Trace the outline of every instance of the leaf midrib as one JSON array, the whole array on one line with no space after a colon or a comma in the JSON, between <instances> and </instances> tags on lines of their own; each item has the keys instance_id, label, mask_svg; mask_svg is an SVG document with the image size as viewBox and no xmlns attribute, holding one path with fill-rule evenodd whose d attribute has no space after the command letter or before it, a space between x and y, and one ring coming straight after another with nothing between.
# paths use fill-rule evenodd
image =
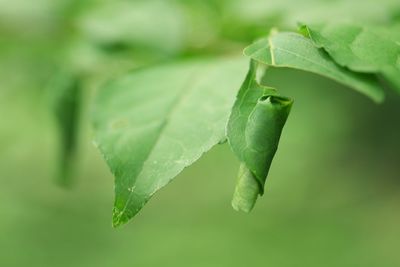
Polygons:
<instances>
[{"instance_id":1,"label":"leaf midrib","mask_svg":"<svg viewBox=\"0 0 400 267\"><path fill-rule=\"evenodd\" d=\"M271 38L269 38L270 47L269 48L271 55L271 64L275 66L278 66L275 61L275 55L273 51L274 50L279 50L293 55L303 60L311 63L315 65L319 66L325 70L332 75L335 75L335 73L334 73L328 68L326 66L314 61L295 52L279 47L272 46L273 43L272 42ZM290 66L291 68L295 68L296 67ZM280 65L283 66L285 65Z\"/></svg>"}]
</instances>

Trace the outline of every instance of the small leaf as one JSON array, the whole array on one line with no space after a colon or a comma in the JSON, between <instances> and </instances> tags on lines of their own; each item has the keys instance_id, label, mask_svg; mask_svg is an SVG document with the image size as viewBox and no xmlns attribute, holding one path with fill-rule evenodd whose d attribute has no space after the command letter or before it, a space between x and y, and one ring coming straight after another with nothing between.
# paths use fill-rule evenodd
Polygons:
<instances>
[{"instance_id":1,"label":"small leaf","mask_svg":"<svg viewBox=\"0 0 400 267\"><path fill-rule=\"evenodd\" d=\"M236 93L242 82L248 67L246 57L209 60L195 60L139 70L121 77L101 89L95 102L95 110L93 118L97 144L115 177L115 201L113 215L113 225L118 226L125 223L139 212L152 195L168 183L186 167L194 163L205 152L226 139L225 130L231 108L234 102Z\"/></svg>"},{"instance_id":2,"label":"small leaf","mask_svg":"<svg viewBox=\"0 0 400 267\"><path fill-rule=\"evenodd\" d=\"M306 34L317 46L322 48L327 51L332 58L340 65L348 68L354 71L360 72L381 73L400 93L400 46L391 34L385 29L381 29L377 27L371 27L361 26L349 23L328 23L317 25L302 25L300 31Z\"/></svg>"},{"instance_id":3,"label":"small leaf","mask_svg":"<svg viewBox=\"0 0 400 267\"><path fill-rule=\"evenodd\" d=\"M270 35L268 38L261 39L248 47L244 50L244 54L259 62L274 67L284 67L297 69L314 73L327 77L352 88L368 96L377 102L381 102L384 97L383 91L374 75L370 74L365 74L355 73L347 69L336 64L323 49L316 48L311 40L296 33L283 32Z\"/></svg>"},{"instance_id":4,"label":"small leaf","mask_svg":"<svg viewBox=\"0 0 400 267\"><path fill-rule=\"evenodd\" d=\"M48 90L50 91L53 111L55 116L58 127L61 145L60 158L60 164L58 178L58 182L63 185L69 185L75 168L76 160L76 153L78 137L78 130L80 114L80 109L82 93L81 82L80 78L69 72L65 71L61 71L54 77L49 86Z\"/></svg>"},{"instance_id":5,"label":"small leaf","mask_svg":"<svg viewBox=\"0 0 400 267\"><path fill-rule=\"evenodd\" d=\"M277 149L282 130L289 114L293 101L284 97L278 96L275 89L261 86L256 80L256 63L253 62L245 81L239 92L230 117L227 129L227 135L231 148L242 163L239 174L239 179L235 191L232 206L237 210L250 211L254 205L258 195L262 195L264 190L264 184L268 174L270 166Z\"/></svg>"}]
</instances>

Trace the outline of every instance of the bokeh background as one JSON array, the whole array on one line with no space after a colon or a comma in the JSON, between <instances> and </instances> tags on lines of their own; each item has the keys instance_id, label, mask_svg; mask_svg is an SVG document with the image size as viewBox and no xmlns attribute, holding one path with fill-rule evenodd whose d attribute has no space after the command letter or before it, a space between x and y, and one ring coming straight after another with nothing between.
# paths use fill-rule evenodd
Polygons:
<instances>
[{"instance_id":1,"label":"bokeh background","mask_svg":"<svg viewBox=\"0 0 400 267\"><path fill-rule=\"evenodd\" d=\"M280 29L295 29L296 23L350 17L362 23L378 23L399 28L400 6L397 1L305 1L271 0L267 1L231 0L156 1L44 0L0 0L0 267L41 266L107 267L112 266L224 266L387 267L400 267L400 138L400 97L388 89L386 102L378 106L363 96L334 82L314 75L291 70L271 70L266 77L267 83L280 89L284 95L294 96L296 102L288 122L266 186L266 192L251 214L238 213L229 207L239 165L227 145L219 145L160 191L128 225L117 229L111 228L111 212L113 200L113 178L101 156L91 143L92 134L89 117L91 95L102 82L129 69L176 59L237 53L256 38L266 34L274 26ZM63 188L55 183L59 156L59 134L50 106L48 81L60 67L84 74L84 106L81 118L77 171L71 188Z\"/></svg>"}]
</instances>

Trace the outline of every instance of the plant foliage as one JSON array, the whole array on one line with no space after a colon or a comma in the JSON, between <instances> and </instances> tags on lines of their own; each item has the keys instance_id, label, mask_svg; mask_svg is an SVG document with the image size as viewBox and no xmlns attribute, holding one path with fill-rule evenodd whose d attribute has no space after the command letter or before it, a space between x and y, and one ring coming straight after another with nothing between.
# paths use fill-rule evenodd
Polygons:
<instances>
[{"instance_id":1,"label":"plant foliage","mask_svg":"<svg viewBox=\"0 0 400 267\"><path fill-rule=\"evenodd\" d=\"M79 18L83 21L79 43L86 56L85 73L100 76L115 71L119 74L107 75L113 78L98 90L93 103L92 120L96 144L115 177L115 201L113 215L113 225L118 226L125 223L137 213L155 193L214 146L226 140L241 163L232 205L235 209L250 212L259 196L263 194L266 179L293 102L292 98L282 96L277 89L268 86L268 79L261 79L270 68L291 68L316 74L333 80L359 92L377 102L382 102L384 98L384 82L388 83L394 90L400 91L400 38L396 15L388 22L382 22L378 14L365 12L370 18L371 23L362 24L339 20L327 21L323 17L310 15L310 19L302 18L303 23L298 30L279 31L273 28L269 34L259 26L262 17L246 17L246 2L236 1L222 20L218 20L216 14L224 10L218 1L190 1L186 3L175 2L173 6L167 5L162 1L130 3L109 4L89 11L87 17ZM73 100L78 96L74 80L68 79L54 88L58 93L56 114L63 133L65 160L69 159L74 148L78 105ZM113 69L113 62L127 60L135 70ZM237 47L260 35L267 35L244 48L244 56L240 56ZM336 12L346 15L350 4L345 1L338 1ZM83 68L74 63L77 53L70 47L66 47L72 56L69 63L77 69ZM268 26L286 26L290 20L278 20ZM239 25L239 33L226 26L234 22ZM325 7L325 14L331 7L327 4L312 14L317 15ZM196 17L196 10L204 10L204 18ZM153 10L158 10L161 16L151 19ZM132 23L136 26L135 34L131 34ZM297 14L294 7L288 14ZM236 16L238 10L243 10L241 16ZM388 11L393 4L387 4ZM192 15L186 17L184 11ZM189 33L197 31L199 35Z\"/></svg>"}]
</instances>

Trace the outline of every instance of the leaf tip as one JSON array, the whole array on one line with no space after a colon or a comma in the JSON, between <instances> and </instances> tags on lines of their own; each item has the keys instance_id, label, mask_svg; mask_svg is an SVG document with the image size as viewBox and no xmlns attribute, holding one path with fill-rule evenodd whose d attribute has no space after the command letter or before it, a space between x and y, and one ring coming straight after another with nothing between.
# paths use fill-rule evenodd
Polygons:
<instances>
[{"instance_id":1,"label":"leaf tip","mask_svg":"<svg viewBox=\"0 0 400 267\"><path fill-rule=\"evenodd\" d=\"M260 193L260 186L258 181L244 163L242 163L239 170L238 181L235 190L233 198L231 204L233 208L237 211L242 211L248 213L252 210L255 204Z\"/></svg>"},{"instance_id":2,"label":"leaf tip","mask_svg":"<svg viewBox=\"0 0 400 267\"><path fill-rule=\"evenodd\" d=\"M311 35L309 27L305 24L301 23L298 23L298 32L302 35L307 38L311 38Z\"/></svg>"},{"instance_id":3,"label":"leaf tip","mask_svg":"<svg viewBox=\"0 0 400 267\"><path fill-rule=\"evenodd\" d=\"M114 207L113 211L112 220L112 226L113 228L117 228L125 224L126 224L129 219L126 214L124 210L120 211L117 207Z\"/></svg>"},{"instance_id":4,"label":"leaf tip","mask_svg":"<svg viewBox=\"0 0 400 267\"><path fill-rule=\"evenodd\" d=\"M238 212L242 212L249 213L251 212L254 206L254 204L252 205L242 205L241 202L236 201L236 198L234 198L231 203L232 208L236 211Z\"/></svg>"}]
</instances>

